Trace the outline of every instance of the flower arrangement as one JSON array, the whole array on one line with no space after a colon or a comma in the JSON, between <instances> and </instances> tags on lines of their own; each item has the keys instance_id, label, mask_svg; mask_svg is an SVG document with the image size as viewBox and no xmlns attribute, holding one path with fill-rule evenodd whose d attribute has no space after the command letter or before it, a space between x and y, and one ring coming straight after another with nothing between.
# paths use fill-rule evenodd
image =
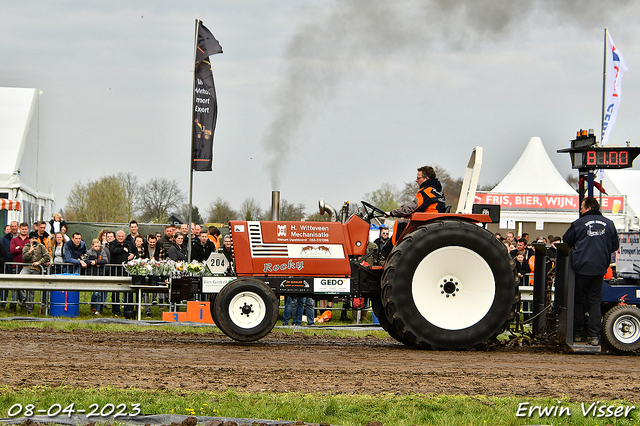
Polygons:
<instances>
[{"instance_id":1,"label":"flower arrangement","mask_svg":"<svg viewBox=\"0 0 640 426\"><path fill-rule=\"evenodd\" d=\"M184 262L177 262L170 259L158 261L154 259L133 259L123 263L124 268L129 275L142 275L165 276L171 275L175 277L186 276L201 276L205 274L207 269L203 263L194 260L190 263Z\"/></svg>"},{"instance_id":2,"label":"flower arrangement","mask_svg":"<svg viewBox=\"0 0 640 426\"><path fill-rule=\"evenodd\" d=\"M179 262L171 261L171 269L170 274L175 277L180 277L186 275L187 275L185 271L185 266L184 266L186 262L178 261Z\"/></svg>"},{"instance_id":3,"label":"flower arrangement","mask_svg":"<svg viewBox=\"0 0 640 426\"><path fill-rule=\"evenodd\" d=\"M197 261L191 261L193 262L187 264L186 267L187 272L192 276L200 276L204 275L205 269L204 264Z\"/></svg>"},{"instance_id":4,"label":"flower arrangement","mask_svg":"<svg viewBox=\"0 0 640 426\"><path fill-rule=\"evenodd\" d=\"M170 275L173 268L173 260L164 260L158 261L154 259L149 259L149 263L151 266L151 275L160 276L166 276Z\"/></svg>"},{"instance_id":5,"label":"flower arrangement","mask_svg":"<svg viewBox=\"0 0 640 426\"><path fill-rule=\"evenodd\" d=\"M145 259L133 259L123 263L124 268L129 275L149 275L150 267L148 268L148 264L149 260Z\"/></svg>"}]
</instances>

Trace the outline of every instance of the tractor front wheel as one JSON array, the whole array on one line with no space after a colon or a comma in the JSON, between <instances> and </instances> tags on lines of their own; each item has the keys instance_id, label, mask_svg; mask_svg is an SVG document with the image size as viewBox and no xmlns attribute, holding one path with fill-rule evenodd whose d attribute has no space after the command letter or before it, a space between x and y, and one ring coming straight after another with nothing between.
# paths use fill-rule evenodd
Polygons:
<instances>
[{"instance_id":1,"label":"tractor front wheel","mask_svg":"<svg viewBox=\"0 0 640 426\"><path fill-rule=\"evenodd\" d=\"M256 341L267 335L273 328L277 320L279 301L273 292L265 283L254 278L239 278L227 284L216 296L214 302L214 320L219 328L229 337L235 340L245 342Z\"/></svg>"},{"instance_id":2,"label":"tractor front wheel","mask_svg":"<svg viewBox=\"0 0 640 426\"><path fill-rule=\"evenodd\" d=\"M215 301L217 294L213 293L208 295L208 300L210 304L210 313L212 318L214 322L214 324L218 324L217 323L215 316Z\"/></svg>"}]
</instances>

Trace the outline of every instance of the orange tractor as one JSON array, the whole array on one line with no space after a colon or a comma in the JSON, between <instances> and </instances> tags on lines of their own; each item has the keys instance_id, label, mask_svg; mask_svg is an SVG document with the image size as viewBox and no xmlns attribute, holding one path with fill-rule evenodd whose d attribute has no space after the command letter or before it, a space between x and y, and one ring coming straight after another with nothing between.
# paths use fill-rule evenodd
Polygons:
<instances>
[{"instance_id":1,"label":"orange tractor","mask_svg":"<svg viewBox=\"0 0 640 426\"><path fill-rule=\"evenodd\" d=\"M329 222L257 221L230 221L230 227L233 243L236 276L232 278L211 298L213 320L226 335L238 341L255 341L267 335L275 325L278 316L280 295L288 295L324 299L338 295L370 298L373 310L385 330L398 341L421 348L446 349L464 349L482 346L504 331L513 317L518 299L518 289L512 261L504 245L481 225L493 221L488 214L472 214L471 209L481 161L482 148L476 148L469 164L457 213L415 213L387 258L377 265L366 262L370 223L385 213L364 201L357 214L350 215L348 203L338 212L321 200L320 213L330 212L333 220Z\"/></svg>"}]
</instances>

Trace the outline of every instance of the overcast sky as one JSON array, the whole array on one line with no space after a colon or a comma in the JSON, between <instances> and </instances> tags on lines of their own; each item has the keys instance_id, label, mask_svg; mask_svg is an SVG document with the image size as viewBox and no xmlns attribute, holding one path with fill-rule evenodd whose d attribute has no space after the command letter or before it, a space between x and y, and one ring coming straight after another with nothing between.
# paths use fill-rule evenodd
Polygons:
<instances>
[{"instance_id":1,"label":"overcast sky","mask_svg":"<svg viewBox=\"0 0 640 426\"><path fill-rule=\"evenodd\" d=\"M306 204L308 214L316 212L319 197L338 208L346 198L354 203L386 182L400 186L415 179L415 169L423 165L441 165L455 177L462 177L473 146L485 147L480 184L496 184L510 171L532 136L539 136L563 177L571 173L569 156L555 151L567 147L579 128L599 128L601 118L604 27L608 29L630 68L623 78L620 112L609 143L640 145L640 3L629 1L482 0L478 1L420 0L350 0L328 1L293 0L137 1L0 1L0 86L41 88L41 128L47 146L57 210L63 208L73 183L120 172L133 172L142 184L157 176L177 180L186 194L189 184L194 21L200 18L221 43L224 53L211 57L219 104L213 171L194 174L194 203L203 214L210 201L222 196L237 209L246 197L255 197L263 209L269 208L272 190L277 188L288 202ZM536 167L531 165L531 179L536 179Z\"/></svg>"}]
</instances>

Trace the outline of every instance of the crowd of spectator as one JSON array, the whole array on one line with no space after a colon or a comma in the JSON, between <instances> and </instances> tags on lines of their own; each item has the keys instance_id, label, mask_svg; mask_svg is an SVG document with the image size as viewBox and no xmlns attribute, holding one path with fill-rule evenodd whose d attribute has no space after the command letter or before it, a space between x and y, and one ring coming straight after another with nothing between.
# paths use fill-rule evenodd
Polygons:
<instances>
[{"instance_id":1,"label":"crowd of spectator","mask_svg":"<svg viewBox=\"0 0 640 426\"><path fill-rule=\"evenodd\" d=\"M502 242L505 246L510 255L514 259L516 266L516 273L520 280L520 285L524 285L533 284L530 281L530 274L534 271L535 252L529 240L530 237L528 233L523 233L521 237L516 239L513 232L509 231L503 236L499 233L495 234L496 238ZM551 261L555 261L557 251L556 250L555 244L561 242L562 238L558 236L548 235L547 237L543 236L537 236L535 243L545 244L547 250L546 257Z\"/></svg>"},{"instance_id":2,"label":"crowd of spectator","mask_svg":"<svg viewBox=\"0 0 640 426\"><path fill-rule=\"evenodd\" d=\"M67 273L98 276L111 275L126 276L123 263L136 258L161 260L170 259L177 261L187 261L191 252L191 260L202 262L221 247L221 232L216 226L207 227L195 224L178 226L166 225L163 235L159 233L151 233L145 236L139 233L138 223L133 219L129 224L127 235L123 230L115 231L103 228L95 238L88 239L89 245L78 231L67 237L68 226L60 214L56 213L48 223L50 233L47 232L47 222L41 221L34 223L31 229L27 223L12 222L4 228L4 237L0 238L0 269L3 273L40 274L48 273L57 274ZM28 313L32 313L35 291L18 291L0 290L0 309L4 309L8 305L10 311L16 312L18 306ZM94 292L91 297L91 310L96 315L100 315L106 306L107 294L103 292ZM134 293L125 293L123 298L125 317L132 317ZM111 313L121 317L120 294L115 291L112 295ZM220 250L227 258L232 259L230 236ZM191 232L191 251L189 248L189 232ZM42 302L46 300L47 294L43 291ZM148 306L146 315L152 314Z\"/></svg>"},{"instance_id":3,"label":"crowd of spectator","mask_svg":"<svg viewBox=\"0 0 640 426\"><path fill-rule=\"evenodd\" d=\"M535 251L530 242L528 233L523 233L521 237L516 239L513 232L508 231L503 238L500 233L494 234L505 246L515 263L516 274L519 280L519 286L529 285L533 285L532 275L534 270L535 256ZM546 262L555 262L557 251L554 245L562 241L561 237L550 235L546 237L542 236L538 236L534 242L543 244L547 247L546 256ZM526 321L530 318L531 302L523 302L522 308L524 313L523 317Z\"/></svg>"}]
</instances>

